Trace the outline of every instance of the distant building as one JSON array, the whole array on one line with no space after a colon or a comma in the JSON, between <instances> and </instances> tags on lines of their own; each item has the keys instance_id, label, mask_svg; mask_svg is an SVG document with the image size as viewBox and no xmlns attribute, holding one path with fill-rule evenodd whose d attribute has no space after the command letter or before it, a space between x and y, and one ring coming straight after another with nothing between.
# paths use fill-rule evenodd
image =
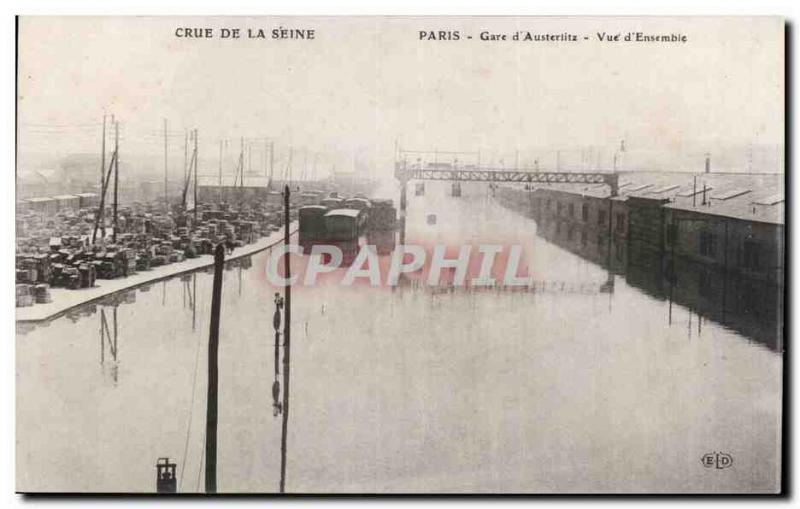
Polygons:
<instances>
[{"instance_id":1,"label":"distant building","mask_svg":"<svg viewBox=\"0 0 800 509\"><path fill-rule=\"evenodd\" d=\"M47 214L56 213L58 210L58 202L50 197L36 197L27 199L28 205L28 211L31 212L43 214Z\"/></svg>"},{"instance_id":2,"label":"distant building","mask_svg":"<svg viewBox=\"0 0 800 509\"><path fill-rule=\"evenodd\" d=\"M611 198L608 186L601 184L557 184L508 187L500 192L506 201L513 200L515 208L531 211L535 217L568 222L590 228L596 233L626 240L631 260L649 260L653 256L674 255L777 283L783 281L784 245L784 178L781 174L652 172L620 173L618 196Z\"/></svg>"},{"instance_id":3,"label":"distant building","mask_svg":"<svg viewBox=\"0 0 800 509\"><path fill-rule=\"evenodd\" d=\"M80 204L80 208L85 208L98 207L100 199L99 195L95 193L79 193L77 195L79 199Z\"/></svg>"},{"instance_id":4,"label":"distant building","mask_svg":"<svg viewBox=\"0 0 800 509\"><path fill-rule=\"evenodd\" d=\"M231 202L243 201L244 202L250 202L256 200L266 201L268 199L270 190L268 186L270 180L266 177L260 176L249 176L245 175L243 183L238 181L234 182L233 176L223 176L221 187L219 177L200 177L198 181L198 201L203 202L216 202L220 201Z\"/></svg>"},{"instance_id":5,"label":"distant building","mask_svg":"<svg viewBox=\"0 0 800 509\"><path fill-rule=\"evenodd\" d=\"M60 212L63 211L76 211L80 209L80 198L76 195L58 195L51 198L56 201L56 210Z\"/></svg>"},{"instance_id":6,"label":"distant building","mask_svg":"<svg viewBox=\"0 0 800 509\"><path fill-rule=\"evenodd\" d=\"M782 283L784 273L784 196L782 191L774 188L751 189L755 186L723 189L708 196L705 205L692 204L685 197L664 205L665 247L672 254L715 266L727 271L734 271L775 283Z\"/></svg>"},{"instance_id":7,"label":"distant building","mask_svg":"<svg viewBox=\"0 0 800 509\"><path fill-rule=\"evenodd\" d=\"M607 186L575 184L530 185L524 184L500 186L496 195L503 204L535 219L537 235L608 270L609 274L623 275L626 283L657 299L685 305L700 317L713 319L779 351L782 347L782 324L785 247L785 203L783 174L633 172L620 174L619 196L610 198Z\"/></svg>"}]
</instances>

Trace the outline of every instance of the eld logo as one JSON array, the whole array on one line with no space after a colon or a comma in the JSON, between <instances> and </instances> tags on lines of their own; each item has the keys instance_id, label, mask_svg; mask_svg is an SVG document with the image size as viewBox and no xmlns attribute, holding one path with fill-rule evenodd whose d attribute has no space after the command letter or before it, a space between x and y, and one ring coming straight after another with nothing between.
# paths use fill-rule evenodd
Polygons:
<instances>
[{"instance_id":1,"label":"eld logo","mask_svg":"<svg viewBox=\"0 0 800 509\"><path fill-rule=\"evenodd\" d=\"M721 452L711 452L713 453L708 453L702 456L701 461L704 467L708 468L725 469L731 467L733 463L732 456L729 454Z\"/></svg>"}]
</instances>

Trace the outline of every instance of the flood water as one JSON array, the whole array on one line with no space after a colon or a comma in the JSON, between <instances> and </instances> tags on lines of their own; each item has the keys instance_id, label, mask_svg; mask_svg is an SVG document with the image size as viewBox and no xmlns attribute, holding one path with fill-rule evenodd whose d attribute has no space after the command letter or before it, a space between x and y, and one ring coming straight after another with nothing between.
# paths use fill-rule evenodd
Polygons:
<instances>
[{"instance_id":1,"label":"flood water","mask_svg":"<svg viewBox=\"0 0 800 509\"><path fill-rule=\"evenodd\" d=\"M672 286L630 256L565 226L540 224L500 205L483 186L465 186L462 198L449 197L449 185L427 183L425 197L410 193L406 243L460 242L522 244L527 265L540 291L436 289L410 285L394 289L327 285L293 291L290 411L286 489L290 492L767 492L779 488L782 359L776 315L768 310L745 317L726 300L720 313L715 282L698 290L682 275ZM169 456L178 466L178 492L202 492L208 331L212 273L203 271L129 291L36 326L18 325L16 342L17 390L17 490L30 491L154 492L156 459ZM264 278L267 251L229 266L224 274L219 369L218 491L223 492L277 492L280 473L281 416L273 416L274 346L272 323L274 289ZM701 457L717 450L734 458L730 469L704 468Z\"/></svg>"}]
</instances>

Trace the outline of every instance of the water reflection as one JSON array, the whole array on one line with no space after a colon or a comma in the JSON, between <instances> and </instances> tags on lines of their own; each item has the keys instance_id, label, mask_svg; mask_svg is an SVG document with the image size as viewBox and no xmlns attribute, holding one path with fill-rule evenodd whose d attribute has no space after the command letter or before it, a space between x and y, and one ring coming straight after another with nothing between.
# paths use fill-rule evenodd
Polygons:
<instances>
[{"instance_id":1,"label":"water reflection","mask_svg":"<svg viewBox=\"0 0 800 509\"><path fill-rule=\"evenodd\" d=\"M366 236L366 240L367 244L376 246L376 251L379 256L390 256L396 247L396 232L393 230L370 230Z\"/></svg>"},{"instance_id":2,"label":"water reflection","mask_svg":"<svg viewBox=\"0 0 800 509\"><path fill-rule=\"evenodd\" d=\"M106 306L101 307L100 312L100 361L101 367L105 367L105 353L107 344L111 357L110 374L115 386L118 381L119 364L118 363L118 320L117 305L109 306L110 310L112 324L109 327L109 320L106 313Z\"/></svg>"},{"instance_id":3,"label":"water reflection","mask_svg":"<svg viewBox=\"0 0 800 509\"><path fill-rule=\"evenodd\" d=\"M282 346L280 341L282 326L282 311L284 307L284 299L276 292L274 298L275 310L273 316L274 340L274 363L272 391L273 405L273 417L277 417L282 411L282 403L280 397L280 383L278 379L280 372L280 347Z\"/></svg>"},{"instance_id":4,"label":"water reflection","mask_svg":"<svg viewBox=\"0 0 800 509\"><path fill-rule=\"evenodd\" d=\"M305 240L299 245L303 248L303 252L307 257L315 246L332 246L339 249L342 253L342 261L339 267L346 268L352 266L358 254L361 244L361 238L341 241L309 241ZM326 264L330 264L330 255L323 253L322 263Z\"/></svg>"},{"instance_id":5,"label":"water reflection","mask_svg":"<svg viewBox=\"0 0 800 509\"><path fill-rule=\"evenodd\" d=\"M627 457L664 458L665 478L649 474L643 462L630 470L633 479L618 486L636 489L655 478L653 489L702 488L691 468L700 453L681 431L691 421L706 448L731 444L764 461L741 476L760 487L773 479L776 412L770 406L779 394L778 356L744 344L739 335L762 335L754 323L777 323L764 289L752 288L723 275L670 263L577 225L534 223L491 204L467 203L468 195L460 205L425 205L438 214L437 228L445 229L475 208L475 223L465 220L459 226L488 238L503 224L517 238L536 245L541 278L525 293L500 287L448 289L441 296L414 278L401 277L401 284L420 291L353 291L333 285L297 292L292 309L294 330L292 356L292 419L287 435L281 428L283 397L280 321L275 325L275 290L260 278L269 251L231 264L224 280L220 356L220 399L219 484L221 491L274 492L279 482L281 440L288 439L287 491L464 491L606 490L617 483L619 450ZM123 294L82 307L37 327L18 323L19 444L24 470L38 473L20 483L26 487L153 492L152 462L163 455L178 459L179 492L200 491L204 467L205 365L212 270L203 270L132 290L136 303ZM423 204L412 203L408 229L413 244L421 231L440 235L426 224ZM376 245L382 257L396 249L394 234L369 234L360 242ZM66 423L58 434L39 424L45 405L51 422ZM729 477L717 477L720 490L740 487ZM716 342L684 341L684 334L702 334ZM758 418L761 432L736 434ZM575 468L586 474L582 484L575 485ZM63 470L63 460L70 460L74 473ZM622 303L606 313L606 301ZM355 257L357 243L343 248ZM733 296L749 292L751 303ZM687 324L682 306L693 311ZM620 436L620 427L639 431ZM96 371L98 354L104 371ZM750 394L760 395L754 407Z\"/></svg>"},{"instance_id":6,"label":"water reflection","mask_svg":"<svg viewBox=\"0 0 800 509\"><path fill-rule=\"evenodd\" d=\"M197 273L194 272L190 274L185 274L180 277L182 284L183 307L191 310L192 314L192 331L196 330L196 301Z\"/></svg>"},{"instance_id":7,"label":"water reflection","mask_svg":"<svg viewBox=\"0 0 800 509\"><path fill-rule=\"evenodd\" d=\"M537 217L537 236L609 271L608 284L613 286L612 274L622 275L627 283L655 299L669 301L669 322L671 322L672 303L688 308L695 316L699 328L703 319L710 319L775 351L782 351L782 331L779 326L782 320L782 294L778 287L764 280L758 280L685 259L655 252L648 245L626 238L596 232L596 228L569 221Z\"/></svg>"}]
</instances>

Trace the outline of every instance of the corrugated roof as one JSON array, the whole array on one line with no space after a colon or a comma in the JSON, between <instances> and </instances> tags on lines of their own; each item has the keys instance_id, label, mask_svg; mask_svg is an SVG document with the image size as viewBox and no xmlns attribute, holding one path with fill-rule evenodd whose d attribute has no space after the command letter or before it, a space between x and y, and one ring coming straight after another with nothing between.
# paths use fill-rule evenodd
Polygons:
<instances>
[{"instance_id":1,"label":"corrugated roof","mask_svg":"<svg viewBox=\"0 0 800 509\"><path fill-rule=\"evenodd\" d=\"M616 201L623 202L631 196L640 196L644 198L668 198L671 203L664 205L670 208L690 210L716 215L777 224L784 224L784 193L785 175L781 173L700 173L658 171L648 172L619 172L619 196L612 198ZM556 190L561 192L605 198L610 196L608 186L593 186L587 190L585 185L555 184L538 184L538 188ZM713 188L715 196L732 196L727 199L718 199L710 200L709 195ZM655 197L650 189L660 190L664 188L673 188ZM711 205L703 205L703 186L706 187L706 202ZM752 190L748 193L740 194L740 190Z\"/></svg>"},{"instance_id":2,"label":"corrugated roof","mask_svg":"<svg viewBox=\"0 0 800 509\"><path fill-rule=\"evenodd\" d=\"M780 203L784 202L785 198L784 197L784 193L776 193L753 201L752 203L759 205L771 206Z\"/></svg>"},{"instance_id":3,"label":"corrugated roof","mask_svg":"<svg viewBox=\"0 0 800 509\"><path fill-rule=\"evenodd\" d=\"M737 189L733 189L721 192L717 194L710 196L711 199L722 200L726 200L740 196L751 192L751 189L744 189L741 188Z\"/></svg>"},{"instance_id":4,"label":"corrugated roof","mask_svg":"<svg viewBox=\"0 0 800 509\"><path fill-rule=\"evenodd\" d=\"M713 188L708 186L704 189L702 187L696 189L693 187L677 193L677 196L684 197L691 197L696 195L700 195L704 192L709 193Z\"/></svg>"},{"instance_id":5,"label":"corrugated roof","mask_svg":"<svg viewBox=\"0 0 800 509\"><path fill-rule=\"evenodd\" d=\"M668 208L691 211L717 216L773 224L784 224L785 220L784 214L785 210L783 201L774 201L778 197L783 197L783 192L776 192L776 188L782 189L783 183L778 180L771 183L762 181L763 190L755 192L751 191L746 193L732 193L737 189L731 190L725 194L735 194L735 196L722 200L706 200L706 204L702 204L702 199L698 197L681 198L665 206ZM756 202L774 202L770 205L763 205ZM743 190L739 186L738 191Z\"/></svg>"},{"instance_id":6,"label":"corrugated roof","mask_svg":"<svg viewBox=\"0 0 800 509\"><path fill-rule=\"evenodd\" d=\"M667 185L669 186L664 186L654 190L650 191L649 194L660 194L677 189L682 186L678 185Z\"/></svg>"}]
</instances>

